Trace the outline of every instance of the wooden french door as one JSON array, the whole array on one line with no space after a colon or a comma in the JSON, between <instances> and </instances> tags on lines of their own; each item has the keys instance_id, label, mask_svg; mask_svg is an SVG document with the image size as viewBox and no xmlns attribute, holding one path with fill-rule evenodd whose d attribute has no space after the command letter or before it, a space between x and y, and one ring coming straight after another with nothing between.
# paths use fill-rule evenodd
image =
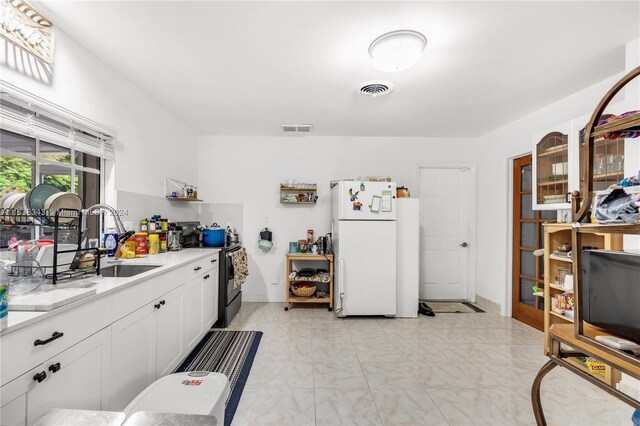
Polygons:
<instances>
[{"instance_id":1,"label":"wooden french door","mask_svg":"<svg viewBox=\"0 0 640 426\"><path fill-rule=\"evenodd\" d=\"M513 167L513 231L512 254L513 263L512 288L512 317L533 327L543 331L544 321L544 304L543 297L534 290L534 286L543 289L544 285L544 256L535 257L533 252L544 247L544 234L543 223L556 219L556 211L533 211L532 206L532 156L528 155L514 160Z\"/></svg>"}]
</instances>

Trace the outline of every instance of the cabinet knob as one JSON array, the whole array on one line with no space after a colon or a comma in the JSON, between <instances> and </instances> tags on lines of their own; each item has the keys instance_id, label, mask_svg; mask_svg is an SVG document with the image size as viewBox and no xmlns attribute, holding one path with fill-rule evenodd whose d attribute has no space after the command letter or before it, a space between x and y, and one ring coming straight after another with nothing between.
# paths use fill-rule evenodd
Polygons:
<instances>
[{"instance_id":1,"label":"cabinet knob","mask_svg":"<svg viewBox=\"0 0 640 426\"><path fill-rule=\"evenodd\" d=\"M198 266L199 267L195 267L194 270L194 271L198 271L202 269L202 267Z\"/></svg>"},{"instance_id":2,"label":"cabinet knob","mask_svg":"<svg viewBox=\"0 0 640 426\"><path fill-rule=\"evenodd\" d=\"M212 258L211 263L213 263L217 262L217 259L213 259Z\"/></svg>"},{"instance_id":3,"label":"cabinet knob","mask_svg":"<svg viewBox=\"0 0 640 426\"><path fill-rule=\"evenodd\" d=\"M208 274L206 275L202 278L207 279L211 276Z\"/></svg>"},{"instance_id":4,"label":"cabinet knob","mask_svg":"<svg viewBox=\"0 0 640 426\"><path fill-rule=\"evenodd\" d=\"M59 362L54 364L53 364L49 366L48 370L52 372L53 373L55 373L61 369L61 366Z\"/></svg>"},{"instance_id":5,"label":"cabinet knob","mask_svg":"<svg viewBox=\"0 0 640 426\"><path fill-rule=\"evenodd\" d=\"M51 336L50 338L44 340L38 339L34 341L34 346L45 345L61 337L65 334L60 332L55 331Z\"/></svg>"},{"instance_id":6,"label":"cabinet knob","mask_svg":"<svg viewBox=\"0 0 640 426\"><path fill-rule=\"evenodd\" d=\"M160 305L165 305L166 301L164 300L162 300L158 303L160 303Z\"/></svg>"},{"instance_id":7,"label":"cabinet knob","mask_svg":"<svg viewBox=\"0 0 640 426\"><path fill-rule=\"evenodd\" d=\"M33 380L38 382L39 383L40 383L46 379L47 375L45 371L43 371L34 375Z\"/></svg>"},{"instance_id":8,"label":"cabinet knob","mask_svg":"<svg viewBox=\"0 0 640 426\"><path fill-rule=\"evenodd\" d=\"M154 307L155 309L159 309L161 306L161 304L159 303L157 304L155 304Z\"/></svg>"}]
</instances>

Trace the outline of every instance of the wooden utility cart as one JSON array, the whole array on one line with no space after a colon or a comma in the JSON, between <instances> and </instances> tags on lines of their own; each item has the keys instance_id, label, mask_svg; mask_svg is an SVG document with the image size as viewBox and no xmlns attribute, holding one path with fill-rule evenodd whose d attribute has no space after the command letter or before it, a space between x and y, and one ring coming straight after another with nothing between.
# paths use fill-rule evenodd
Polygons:
<instances>
[{"instance_id":1,"label":"wooden utility cart","mask_svg":"<svg viewBox=\"0 0 640 426\"><path fill-rule=\"evenodd\" d=\"M288 311L292 303L323 303L328 304L328 310L333 311L333 292L334 270L334 258L332 254L322 255L316 254L294 253L287 253L286 258L286 305L284 310ZM319 280L290 278L293 268L293 261L323 261L328 263L329 282ZM307 297L297 296L292 293L291 285L299 282L310 283L325 283L328 287L328 297L317 298L315 294Z\"/></svg>"}]
</instances>

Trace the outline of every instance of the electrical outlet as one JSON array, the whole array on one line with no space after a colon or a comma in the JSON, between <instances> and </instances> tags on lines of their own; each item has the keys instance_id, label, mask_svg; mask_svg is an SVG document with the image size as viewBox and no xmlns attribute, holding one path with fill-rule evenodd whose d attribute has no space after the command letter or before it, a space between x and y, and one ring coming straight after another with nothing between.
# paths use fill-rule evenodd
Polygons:
<instances>
[{"instance_id":1,"label":"electrical outlet","mask_svg":"<svg viewBox=\"0 0 640 426\"><path fill-rule=\"evenodd\" d=\"M279 285L279 277L277 273L275 273L272 275L271 284L274 285Z\"/></svg>"},{"instance_id":2,"label":"electrical outlet","mask_svg":"<svg viewBox=\"0 0 640 426\"><path fill-rule=\"evenodd\" d=\"M266 223L270 222L269 221L269 217L268 216L264 216L263 218L263 222Z\"/></svg>"}]
</instances>

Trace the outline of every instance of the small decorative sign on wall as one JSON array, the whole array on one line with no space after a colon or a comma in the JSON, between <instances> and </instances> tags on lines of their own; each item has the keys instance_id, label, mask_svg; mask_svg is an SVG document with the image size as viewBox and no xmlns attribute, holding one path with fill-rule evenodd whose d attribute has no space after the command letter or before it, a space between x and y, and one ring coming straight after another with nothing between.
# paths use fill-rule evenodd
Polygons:
<instances>
[{"instance_id":1,"label":"small decorative sign on wall","mask_svg":"<svg viewBox=\"0 0 640 426\"><path fill-rule=\"evenodd\" d=\"M0 0L0 35L13 44L21 48L39 58L49 64L53 64L54 44L54 28L52 23L26 2L22 0Z\"/></svg>"}]
</instances>

